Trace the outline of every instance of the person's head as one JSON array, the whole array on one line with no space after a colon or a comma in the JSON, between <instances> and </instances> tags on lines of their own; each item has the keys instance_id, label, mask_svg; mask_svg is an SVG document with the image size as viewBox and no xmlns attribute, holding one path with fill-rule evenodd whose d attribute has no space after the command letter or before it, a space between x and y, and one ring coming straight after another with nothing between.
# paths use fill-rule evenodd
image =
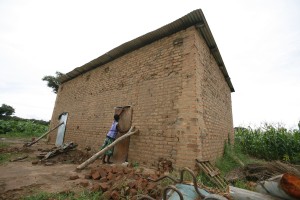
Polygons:
<instances>
[{"instance_id":1,"label":"person's head","mask_svg":"<svg viewBox=\"0 0 300 200\"><path fill-rule=\"evenodd\" d=\"M114 120L118 122L119 120L119 115L115 114L114 116Z\"/></svg>"}]
</instances>

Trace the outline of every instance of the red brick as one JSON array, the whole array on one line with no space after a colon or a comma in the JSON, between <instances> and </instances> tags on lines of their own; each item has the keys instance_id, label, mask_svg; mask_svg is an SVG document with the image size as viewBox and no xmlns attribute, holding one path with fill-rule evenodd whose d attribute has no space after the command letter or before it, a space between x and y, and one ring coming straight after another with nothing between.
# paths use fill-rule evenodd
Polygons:
<instances>
[{"instance_id":1,"label":"red brick","mask_svg":"<svg viewBox=\"0 0 300 200\"><path fill-rule=\"evenodd\" d=\"M106 182L107 180L107 178L106 177L102 177L102 179L101 177L99 181L102 182Z\"/></svg>"},{"instance_id":2,"label":"red brick","mask_svg":"<svg viewBox=\"0 0 300 200\"><path fill-rule=\"evenodd\" d=\"M98 171L96 171L92 174L92 178L95 180L99 180L101 176L100 175Z\"/></svg>"},{"instance_id":3,"label":"red brick","mask_svg":"<svg viewBox=\"0 0 300 200\"><path fill-rule=\"evenodd\" d=\"M156 188L156 184L154 183L149 182L147 186L147 191L149 192L155 189Z\"/></svg>"},{"instance_id":4,"label":"red brick","mask_svg":"<svg viewBox=\"0 0 300 200\"><path fill-rule=\"evenodd\" d=\"M119 200L120 199L120 195L118 191L114 190L111 194L111 198L114 200Z\"/></svg>"},{"instance_id":5,"label":"red brick","mask_svg":"<svg viewBox=\"0 0 300 200\"><path fill-rule=\"evenodd\" d=\"M131 189L132 188L136 187L136 185L134 181L130 182L129 181L128 185Z\"/></svg>"},{"instance_id":6,"label":"red brick","mask_svg":"<svg viewBox=\"0 0 300 200\"><path fill-rule=\"evenodd\" d=\"M93 183L91 190L92 192L96 192L100 190L100 184L98 183Z\"/></svg>"},{"instance_id":7,"label":"red brick","mask_svg":"<svg viewBox=\"0 0 300 200\"><path fill-rule=\"evenodd\" d=\"M105 183L99 183L100 188L103 192L107 191L109 186L108 185L108 184L104 182Z\"/></svg>"},{"instance_id":8,"label":"red brick","mask_svg":"<svg viewBox=\"0 0 300 200\"><path fill-rule=\"evenodd\" d=\"M100 168L99 170L98 168L98 171L101 177L106 177L107 175L107 173L105 169Z\"/></svg>"},{"instance_id":9,"label":"red brick","mask_svg":"<svg viewBox=\"0 0 300 200\"><path fill-rule=\"evenodd\" d=\"M79 178L79 176L77 175L72 175L68 178L71 180L75 180Z\"/></svg>"},{"instance_id":10,"label":"red brick","mask_svg":"<svg viewBox=\"0 0 300 200\"><path fill-rule=\"evenodd\" d=\"M133 196L137 195L137 190L132 188L131 188L129 193L130 193L131 196Z\"/></svg>"},{"instance_id":11,"label":"red brick","mask_svg":"<svg viewBox=\"0 0 300 200\"><path fill-rule=\"evenodd\" d=\"M113 173L109 172L106 178L109 180L113 180L115 177L115 175Z\"/></svg>"},{"instance_id":12,"label":"red brick","mask_svg":"<svg viewBox=\"0 0 300 200\"><path fill-rule=\"evenodd\" d=\"M84 187L87 187L89 184L90 183L86 180L82 180L79 184Z\"/></svg>"}]
</instances>

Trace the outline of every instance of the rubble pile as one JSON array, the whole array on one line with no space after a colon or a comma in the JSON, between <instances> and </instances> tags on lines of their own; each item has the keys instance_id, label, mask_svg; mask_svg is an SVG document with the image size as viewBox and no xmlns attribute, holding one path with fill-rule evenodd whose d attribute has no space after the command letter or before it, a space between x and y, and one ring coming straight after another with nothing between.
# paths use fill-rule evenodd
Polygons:
<instances>
[{"instance_id":1,"label":"rubble pile","mask_svg":"<svg viewBox=\"0 0 300 200\"><path fill-rule=\"evenodd\" d=\"M149 181L148 178L153 179L157 179L159 175L153 174L145 174L140 170L136 170L133 168L121 166L102 166L95 168L91 169L90 173L86 174L85 178L89 180L94 180L90 186L90 190L94 192L102 190L105 199L121 199L126 197L132 199L137 199L137 195L142 195L140 194L148 195L154 198L159 198L161 195L161 191L162 187L160 184ZM86 187L90 185L88 181L84 181L79 184ZM75 177L69 177L72 179Z\"/></svg>"},{"instance_id":2,"label":"rubble pile","mask_svg":"<svg viewBox=\"0 0 300 200\"><path fill-rule=\"evenodd\" d=\"M159 158L158 163L158 171L162 174L164 174L166 172L172 172L173 170L172 162L164 158Z\"/></svg>"}]
</instances>

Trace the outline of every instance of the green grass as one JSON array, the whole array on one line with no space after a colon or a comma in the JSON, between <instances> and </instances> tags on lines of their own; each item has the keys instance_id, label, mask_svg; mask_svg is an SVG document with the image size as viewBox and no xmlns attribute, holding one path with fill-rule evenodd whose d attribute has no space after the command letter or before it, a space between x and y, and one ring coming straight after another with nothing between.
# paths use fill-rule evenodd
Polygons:
<instances>
[{"instance_id":1,"label":"green grass","mask_svg":"<svg viewBox=\"0 0 300 200\"><path fill-rule=\"evenodd\" d=\"M197 178L197 182L200 183L202 184L200 185L205 185L205 186L213 188L217 188L217 185L209 179L209 178L204 172L200 172L202 173L198 174Z\"/></svg>"},{"instance_id":2,"label":"green grass","mask_svg":"<svg viewBox=\"0 0 300 200\"><path fill-rule=\"evenodd\" d=\"M102 196L102 193L100 192L94 192L84 191L79 194L76 194L72 192L68 193L51 193L41 192L37 194L29 196L23 197L22 200L99 200L104 199L100 196Z\"/></svg>"},{"instance_id":3,"label":"green grass","mask_svg":"<svg viewBox=\"0 0 300 200\"><path fill-rule=\"evenodd\" d=\"M9 153L1 153L0 156L0 165L2 165L10 161L8 160L12 160L11 159L19 157L23 155L22 153L18 153L13 152Z\"/></svg>"},{"instance_id":4,"label":"green grass","mask_svg":"<svg viewBox=\"0 0 300 200\"><path fill-rule=\"evenodd\" d=\"M225 144L224 152L223 156L216 161L216 166L219 170L220 169L222 175L225 176L228 172L232 171L232 170L247 164L259 162L258 159L253 158L243 152L240 145L236 143L235 145L231 145Z\"/></svg>"},{"instance_id":5,"label":"green grass","mask_svg":"<svg viewBox=\"0 0 300 200\"><path fill-rule=\"evenodd\" d=\"M7 162L8 162L11 157L12 156L8 153L1 153L0 156L0 165L2 165Z\"/></svg>"},{"instance_id":6,"label":"green grass","mask_svg":"<svg viewBox=\"0 0 300 200\"><path fill-rule=\"evenodd\" d=\"M0 144L0 150L2 148L6 148L10 146L8 143L4 142L1 141Z\"/></svg>"}]
</instances>

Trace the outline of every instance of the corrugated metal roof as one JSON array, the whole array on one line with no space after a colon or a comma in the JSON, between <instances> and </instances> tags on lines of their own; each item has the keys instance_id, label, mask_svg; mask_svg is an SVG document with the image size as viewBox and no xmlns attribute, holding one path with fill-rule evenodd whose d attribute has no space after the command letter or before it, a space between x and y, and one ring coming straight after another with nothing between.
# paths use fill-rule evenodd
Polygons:
<instances>
[{"instance_id":1,"label":"corrugated metal roof","mask_svg":"<svg viewBox=\"0 0 300 200\"><path fill-rule=\"evenodd\" d=\"M224 76L226 81L232 92L234 92L234 88L232 84L222 58L212 34L203 13L201 9L197 9L182 17L158 29L141 36L137 38L127 42L115 48L95 59L87 63L80 67L76 68L70 72L60 77L59 81L62 83L66 82L84 73L109 62L130 52L147 45L155 41L185 29L191 26L195 25L207 44L219 67Z\"/></svg>"}]
</instances>

